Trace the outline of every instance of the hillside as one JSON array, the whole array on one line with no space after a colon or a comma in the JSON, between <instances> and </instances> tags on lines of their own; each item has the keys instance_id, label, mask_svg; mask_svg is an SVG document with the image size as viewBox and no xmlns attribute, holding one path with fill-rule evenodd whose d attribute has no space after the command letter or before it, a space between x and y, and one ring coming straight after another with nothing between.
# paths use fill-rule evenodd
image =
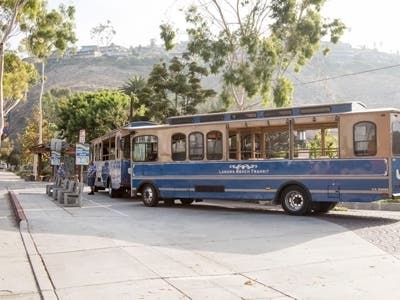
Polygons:
<instances>
[{"instance_id":1,"label":"hillside","mask_svg":"<svg viewBox=\"0 0 400 300\"><path fill-rule=\"evenodd\" d=\"M330 54L325 57L319 54L314 57L311 62L304 67L301 73L292 75L293 81L295 85L294 104L316 103L344 101L362 101L370 107L387 106L399 107L400 83L400 55L383 53L368 49L356 49L346 44L332 45ZM61 59L50 60L46 67L46 74L47 78L45 90L56 88L69 88L75 91L88 91L106 88L118 88L131 77L135 75L147 76L153 64L167 56L159 48L158 51L150 51L118 57L105 57L82 58L72 56ZM33 87L29 93L27 101L19 106L13 114L11 121L11 127L13 135L21 130L25 119L31 117L33 104L37 103L39 87ZM218 81L213 78L204 81L205 85L212 88L218 89ZM399 65L398 67L388 68L385 67ZM367 72L364 71L378 69L379 70ZM349 74L361 73L355 76ZM332 79L320 81L328 78Z\"/></svg>"}]
</instances>

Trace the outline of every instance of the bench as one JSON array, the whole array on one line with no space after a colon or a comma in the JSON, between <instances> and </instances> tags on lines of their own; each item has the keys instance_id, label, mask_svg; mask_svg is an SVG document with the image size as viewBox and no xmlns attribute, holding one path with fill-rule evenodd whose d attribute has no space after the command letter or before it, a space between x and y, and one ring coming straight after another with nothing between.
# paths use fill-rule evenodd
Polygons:
<instances>
[{"instance_id":1,"label":"bench","mask_svg":"<svg viewBox=\"0 0 400 300\"><path fill-rule=\"evenodd\" d=\"M60 186L58 187L53 187L53 191L52 196L53 200L56 201L58 196L58 192L59 190L68 189L69 184L70 180L66 179L63 179Z\"/></svg>"},{"instance_id":2,"label":"bench","mask_svg":"<svg viewBox=\"0 0 400 300\"><path fill-rule=\"evenodd\" d=\"M57 192L57 199L56 199L60 204L64 204L64 194L67 193L71 193L75 191L78 184L78 182L72 180L68 180L66 187L63 189L58 189Z\"/></svg>"},{"instance_id":3,"label":"bench","mask_svg":"<svg viewBox=\"0 0 400 300\"><path fill-rule=\"evenodd\" d=\"M83 183L77 183L75 191L68 193L70 192L65 192L63 196L64 198L63 202L64 206L71 207L77 207L77 206L81 207L82 205L82 194L84 186Z\"/></svg>"},{"instance_id":4,"label":"bench","mask_svg":"<svg viewBox=\"0 0 400 300\"><path fill-rule=\"evenodd\" d=\"M53 194L53 189L56 187L60 187L62 182L62 178L61 177L57 177L54 183L50 184L47 184L46 187L46 193L48 196L52 196Z\"/></svg>"}]
</instances>

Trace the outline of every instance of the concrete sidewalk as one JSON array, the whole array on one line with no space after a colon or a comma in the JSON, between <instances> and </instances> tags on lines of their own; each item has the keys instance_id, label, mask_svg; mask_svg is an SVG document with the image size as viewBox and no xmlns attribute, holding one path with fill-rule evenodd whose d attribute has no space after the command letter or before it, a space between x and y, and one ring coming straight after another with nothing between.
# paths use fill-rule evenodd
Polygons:
<instances>
[{"instance_id":1,"label":"concrete sidewalk","mask_svg":"<svg viewBox=\"0 0 400 300\"><path fill-rule=\"evenodd\" d=\"M0 290L11 291L6 299L122 299L319 299L400 299L398 280L400 276L400 260L374 246L343 227L312 217L293 217L264 207L248 209L245 204L210 205L206 203L189 207L168 207L146 208L139 202L128 199L111 199L104 193L84 197L83 207L63 208L44 194L44 186L14 187L15 193L24 210L28 223L21 222L21 233L33 266L33 273L26 257L19 233L15 226L0 224L0 240L14 239L0 264L10 271L1 273ZM10 256L20 262L18 276L7 276L15 268ZM36 288L38 284L43 295Z\"/></svg>"},{"instance_id":2,"label":"concrete sidewalk","mask_svg":"<svg viewBox=\"0 0 400 300\"><path fill-rule=\"evenodd\" d=\"M41 293L39 288L36 283L32 265L23 240L21 232L26 232L26 230L20 231L19 225L16 221L14 213L10 204L7 187L20 187L25 183L12 173L1 172L0 177L0 267L0 299L41 299Z\"/></svg>"}]
</instances>

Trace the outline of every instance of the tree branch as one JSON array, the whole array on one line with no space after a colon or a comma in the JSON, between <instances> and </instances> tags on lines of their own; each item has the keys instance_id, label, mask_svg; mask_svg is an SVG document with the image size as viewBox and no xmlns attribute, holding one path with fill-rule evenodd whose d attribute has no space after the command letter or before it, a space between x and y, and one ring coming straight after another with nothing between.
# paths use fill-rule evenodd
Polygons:
<instances>
[{"instance_id":1,"label":"tree branch","mask_svg":"<svg viewBox=\"0 0 400 300\"><path fill-rule=\"evenodd\" d=\"M1 38L1 43L6 43L11 34L11 33L15 28L16 24L16 20L19 13L22 7L26 4L27 0L22 0L14 2L16 3L13 9L13 13L9 23L9 26L7 26L2 37Z\"/></svg>"},{"instance_id":2,"label":"tree branch","mask_svg":"<svg viewBox=\"0 0 400 300\"><path fill-rule=\"evenodd\" d=\"M10 107L6 108L5 108L4 112L4 116L7 116L11 110L15 108L19 103L21 100L22 99L17 99ZM8 102L11 100L7 101Z\"/></svg>"}]
</instances>

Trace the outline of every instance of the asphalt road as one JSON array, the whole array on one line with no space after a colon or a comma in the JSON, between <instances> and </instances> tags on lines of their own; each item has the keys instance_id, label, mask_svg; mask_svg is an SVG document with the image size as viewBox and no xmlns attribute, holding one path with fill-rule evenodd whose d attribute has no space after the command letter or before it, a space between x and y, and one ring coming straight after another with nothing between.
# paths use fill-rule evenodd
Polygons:
<instances>
[{"instance_id":1,"label":"asphalt road","mask_svg":"<svg viewBox=\"0 0 400 300\"><path fill-rule=\"evenodd\" d=\"M0 294L10 299L40 299L41 294L46 299L302 299L399 299L398 279L400 275L400 212L348 210L332 212L323 216L294 217L285 215L280 208L248 203L210 201L186 207L180 205L151 208L144 207L141 202L130 199L110 199L106 193L98 193L94 196L84 195L83 207L66 208L54 202L44 195L44 184L18 181L12 174L0 173L0 190L14 189L27 216L29 224L28 231L21 236L29 239L33 249L27 251L32 260L38 264L33 269L43 293L35 290L26 260L20 259L22 244L10 223L0 223L0 239L12 235L14 240L7 249L14 247L19 256L13 256L11 250L6 251L0 258L3 267L0 271ZM15 270L15 265L10 265L8 255L20 261L18 274L25 274L26 284L21 286L15 283L18 279L9 277L7 269ZM7 206L3 205L0 220L7 221Z\"/></svg>"}]
</instances>

